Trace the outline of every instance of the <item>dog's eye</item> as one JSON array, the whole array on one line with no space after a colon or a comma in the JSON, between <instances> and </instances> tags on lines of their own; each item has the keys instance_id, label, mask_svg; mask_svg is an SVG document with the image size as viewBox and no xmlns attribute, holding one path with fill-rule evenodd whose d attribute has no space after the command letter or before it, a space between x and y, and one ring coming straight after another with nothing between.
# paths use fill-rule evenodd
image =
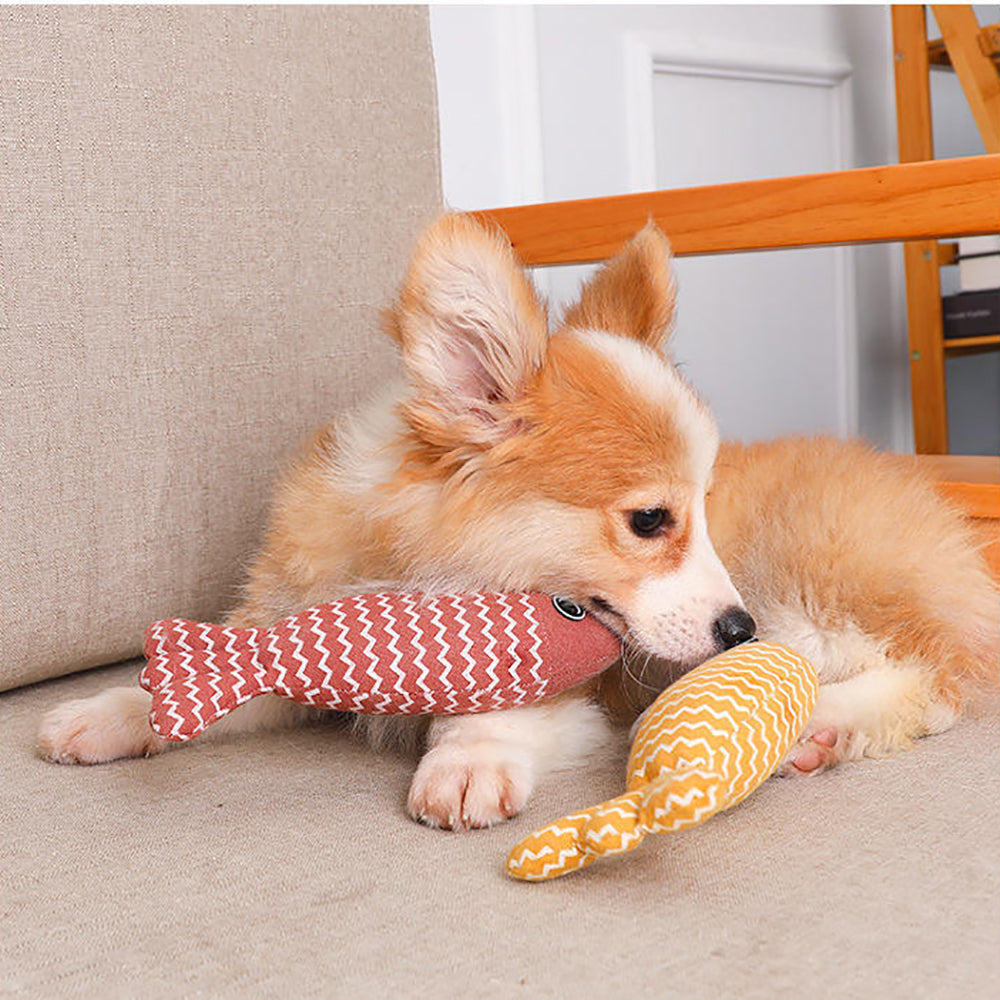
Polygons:
<instances>
[{"instance_id":1,"label":"dog's eye","mask_svg":"<svg viewBox=\"0 0 1000 1000\"><path fill-rule=\"evenodd\" d=\"M629 512L629 525L634 534L640 537L646 538L658 536L667 528L673 525L673 519L668 511L661 507L655 507L636 510Z\"/></svg>"}]
</instances>

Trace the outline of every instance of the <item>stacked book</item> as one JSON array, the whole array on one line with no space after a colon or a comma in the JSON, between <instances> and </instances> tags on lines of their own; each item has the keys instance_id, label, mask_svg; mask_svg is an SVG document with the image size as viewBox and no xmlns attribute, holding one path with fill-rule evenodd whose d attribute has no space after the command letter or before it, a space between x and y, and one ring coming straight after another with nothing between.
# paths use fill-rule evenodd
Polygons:
<instances>
[{"instance_id":1,"label":"stacked book","mask_svg":"<svg viewBox=\"0 0 1000 1000\"><path fill-rule=\"evenodd\" d=\"M1000 334L1000 236L979 236L960 240L958 257L961 291L943 298L944 335L946 339L953 339L996 335Z\"/></svg>"}]
</instances>

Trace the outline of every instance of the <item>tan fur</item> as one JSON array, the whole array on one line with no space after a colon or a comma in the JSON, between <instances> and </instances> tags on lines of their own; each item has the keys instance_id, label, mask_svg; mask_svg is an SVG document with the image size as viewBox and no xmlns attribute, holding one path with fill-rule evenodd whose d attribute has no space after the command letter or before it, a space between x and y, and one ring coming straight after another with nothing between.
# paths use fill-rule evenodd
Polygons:
<instances>
[{"instance_id":1,"label":"tan fur","mask_svg":"<svg viewBox=\"0 0 1000 1000\"><path fill-rule=\"evenodd\" d=\"M391 387L367 409L320 433L278 487L265 544L250 569L243 602L228 619L240 625L261 625L327 598L376 587L542 589L609 603L595 612L641 644L616 671L560 700L499 715L432 720L409 800L411 814L434 826L486 826L518 811L544 769L573 761L602 745L602 716L588 701L592 691L621 712L639 710L669 678L711 654L715 618L738 600L733 581L766 637L804 646L826 682L825 708L788 770L813 770L862 753L888 752L951 723L963 680L996 676L997 595L963 523L903 461L831 440L790 440L749 448L725 444L715 465L706 531L704 499L718 438L710 414L658 353L673 323L674 291L666 239L649 226L592 280L551 339L547 336L545 311L502 237L462 217L448 216L432 227L420 242L386 328L401 346L410 384ZM161 750L143 720L144 696L107 694L59 709L44 719L38 743L50 759L88 763ZM288 723L301 709L267 697L240 708L219 733ZM629 530L629 511L658 505L669 509L674 523L657 538L640 539ZM374 719L357 723L375 744L426 725Z\"/></svg>"},{"instance_id":2,"label":"tan fur","mask_svg":"<svg viewBox=\"0 0 1000 1000\"><path fill-rule=\"evenodd\" d=\"M839 628L850 622L881 645L890 659L920 658L933 666L937 691L955 705L960 699L962 681L995 681L1000 645L996 591L964 517L941 500L908 459L881 455L860 443L792 438L755 446L725 445L720 452L708 511L713 542L752 612L766 622L773 607L797 608L819 628Z\"/></svg>"},{"instance_id":3,"label":"tan fur","mask_svg":"<svg viewBox=\"0 0 1000 1000\"><path fill-rule=\"evenodd\" d=\"M615 334L634 338L656 350L662 349L668 340L674 321L676 289L671 266L669 242L660 230L650 223L628 243L622 252L610 261L582 291L580 301L566 312L564 324L570 327L602 329Z\"/></svg>"}]
</instances>

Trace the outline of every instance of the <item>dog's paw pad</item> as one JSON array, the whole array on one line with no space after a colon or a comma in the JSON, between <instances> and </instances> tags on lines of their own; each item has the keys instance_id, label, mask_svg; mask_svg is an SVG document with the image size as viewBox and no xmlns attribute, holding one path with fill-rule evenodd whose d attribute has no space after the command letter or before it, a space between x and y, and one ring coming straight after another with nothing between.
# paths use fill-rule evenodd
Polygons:
<instances>
[{"instance_id":1,"label":"dog's paw pad","mask_svg":"<svg viewBox=\"0 0 1000 1000\"><path fill-rule=\"evenodd\" d=\"M839 763L845 757L847 738L839 729L828 727L817 731L804 738L791 749L779 769L779 774L783 776L806 775L817 774Z\"/></svg>"}]
</instances>

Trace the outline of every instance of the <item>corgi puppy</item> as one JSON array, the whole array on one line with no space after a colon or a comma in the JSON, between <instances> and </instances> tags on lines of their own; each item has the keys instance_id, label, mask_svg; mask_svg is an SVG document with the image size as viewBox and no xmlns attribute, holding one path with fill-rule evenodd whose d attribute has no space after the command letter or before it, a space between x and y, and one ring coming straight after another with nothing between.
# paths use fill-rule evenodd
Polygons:
<instances>
[{"instance_id":1,"label":"corgi puppy","mask_svg":"<svg viewBox=\"0 0 1000 1000\"><path fill-rule=\"evenodd\" d=\"M399 346L406 376L364 410L320 432L277 490L269 530L229 624L258 627L333 597L387 587L430 591L537 590L558 592L578 600L623 637L627 651L621 664L590 685L540 704L500 713L431 719L357 718L355 725L375 744L422 737L424 748L407 801L413 818L449 830L488 826L520 811L542 772L575 763L602 744L608 714L634 717L673 677L753 634L788 645L814 662L823 683L814 717L782 768L788 774L813 774L841 761L897 751L918 737L947 729L960 711L964 683L995 677L998 657L998 594L963 520L914 470L912 461L829 439L791 439L751 446L721 445L711 413L665 355L674 315L675 290L668 241L650 224L593 277L551 334L546 309L502 234L464 215L447 215L423 233L386 327ZM60 705L43 717L38 739L41 753L53 761L84 764L158 753L167 746L148 728L148 695L135 685ZM270 695L245 705L213 730L231 733L290 724L310 710Z\"/></svg>"}]
</instances>

